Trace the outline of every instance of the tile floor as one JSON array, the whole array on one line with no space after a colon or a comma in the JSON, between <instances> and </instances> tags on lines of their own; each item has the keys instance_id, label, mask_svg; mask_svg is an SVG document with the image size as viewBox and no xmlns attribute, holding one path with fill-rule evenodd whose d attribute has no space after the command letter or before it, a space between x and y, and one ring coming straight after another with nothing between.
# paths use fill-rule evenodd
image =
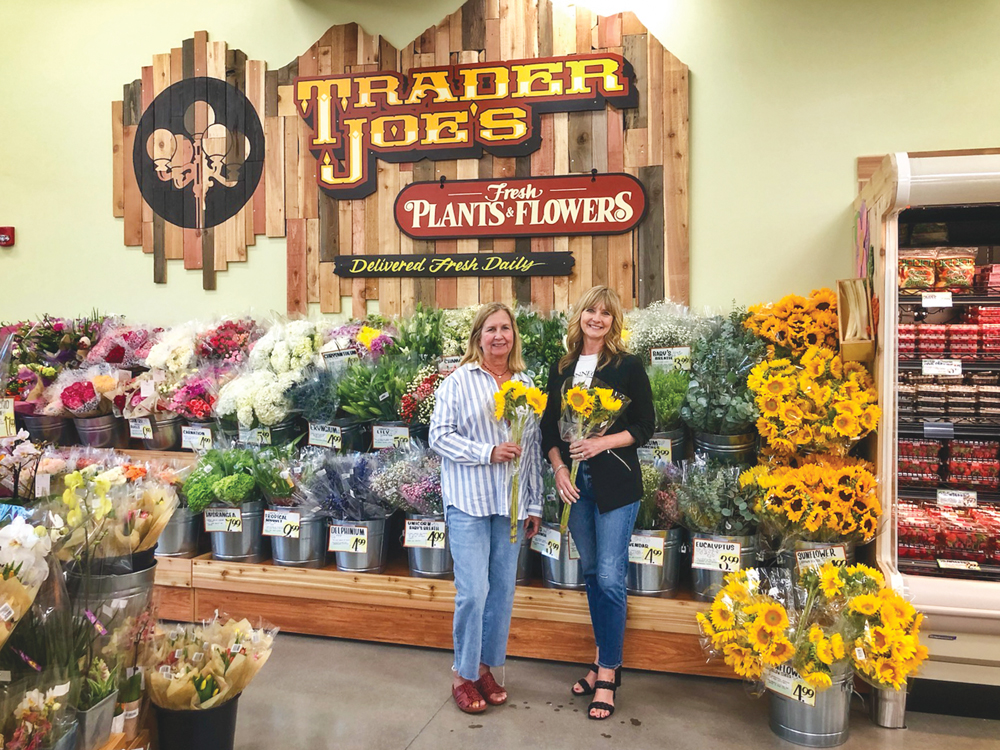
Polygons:
<instances>
[{"instance_id":1,"label":"tile floor","mask_svg":"<svg viewBox=\"0 0 1000 750\"><path fill-rule=\"evenodd\" d=\"M532 748L585 750L603 748L692 750L734 748L795 748L770 733L766 700L747 697L742 684L733 681L642 672L624 672L618 711L606 722L587 721L585 700L570 697L568 687L582 673L572 665L517 659L509 660L505 674L511 702L473 717L459 712L450 698L450 653L434 650L280 634L270 661L240 700L236 747L240 750L382 750L450 750L454 748ZM1000 749L1000 722L910 712L906 730L884 730L873 726L856 698L849 741L842 748L928 750Z\"/></svg>"}]
</instances>

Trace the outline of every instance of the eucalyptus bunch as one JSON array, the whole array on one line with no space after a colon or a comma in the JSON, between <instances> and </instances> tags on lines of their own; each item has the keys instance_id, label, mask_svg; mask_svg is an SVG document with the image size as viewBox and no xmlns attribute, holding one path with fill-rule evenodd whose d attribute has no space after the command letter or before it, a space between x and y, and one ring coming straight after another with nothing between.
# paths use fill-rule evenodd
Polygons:
<instances>
[{"instance_id":1,"label":"eucalyptus bunch","mask_svg":"<svg viewBox=\"0 0 1000 750\"><path fill-rule=\"evenodd\" d=\"M682 480L677 487L677 505L682 516L684 527L693 532L716 535L741 536L755 534L759 520L754 510L754 499L752 489L740 486L740 467L698 458L684 463Z\"/></svg>"}]
</instances>

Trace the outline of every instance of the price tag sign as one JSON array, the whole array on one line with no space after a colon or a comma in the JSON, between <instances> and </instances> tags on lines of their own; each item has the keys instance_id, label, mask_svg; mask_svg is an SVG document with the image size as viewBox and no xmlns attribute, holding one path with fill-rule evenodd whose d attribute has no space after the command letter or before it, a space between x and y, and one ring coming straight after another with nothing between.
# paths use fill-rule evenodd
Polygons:
<instances>
[{"instance_id":1,"label":"price tag sign","mask_svg":"<svg viewBox=\"0 0 1000 750\"><path fill-rule=\"evenodd\" d=\"M978 496L976 491L952 490L938 489L936 499L938 505L943 505L957 507L968 507L973 508L978 506Z\"/></svg>"},{"instance_id":2,"label":"price tag sign","mask_svg":"<svg viewBox=\"0 0 1000 750\"><path fill-rule=\"evenodd\" d=\"M792 668L786 665L780 665L774 668L766 668L764 674L766 688L776 693L811 706L815 706L816 691Z\"/></svg>"},{"instance_id":3,"label":"price tag sign","mask_svg":"<svg viewBox=\"0 0 1000 750\"><path fill-rule=\"evenodd\" d=\"M663 369L670 370L676 369L685 370L691 370L691 347L679 347L655 348L650 350L650 357L652 366Z\"/></svg>"},{"instance_id":4,"label":"price tag sign","mask_svg":"<svg viewBox=\"0 0 1000 750\"><path fill-rule=\"evenodd\" d=\"M956 560L950 560L938 559L937 562L939 569L952 570L981 571L979 563L974 561Z\"/></svg>"},{"instance_id":5,"label":"price tag sign","mask_svg":"<svg viewBox=\"0 0 1000 750\"><path fill-rule=\"evenodd\" d=\"M135 418L129 420L129 427L130 437L140 439L149 440L153 439L153 429L149 418Z\"/></svg>"},{"instance_id":6,"label":"price tag sign","mask_svg":"<svg viewBox=\"0 0 1000 750\"><path fill-rule=\"evenodd\" d=\"M726 572L733 572L741 569L741 544L736 542L728 542L703 539L694 539L692 569L715 570Z\"/></svg>"},{"instance_id":7,"label":"price tag sign","mask_svg":"<svg viewBox=\"0 0 1000 750\"><path fill-rule=\"evenodd\" d=\"M150 380L145 380L140 385L140 395L143 399L148 398L154 395L156 384Z\"/></svg>"},{"instance_id":8,"label":"price tag sign","mask_svg":"<svg viewBox=\"0 0 1000 750\"><path fill-rule=\"evenodd\" d=\"M558 530L548 528L543 526L531 540L530 545L532 549L551 559L558 560L560 556L561 546L561 536Z\"/></svg>"},{"instance_id":9,"label":"price tag sign","mask_svg":"<svg viewBox=\"0 0 1000 750\"><path fill-rule=\"evenodd\" d=\"M298 539L300 532L300 513L288 510L264 510L263 532L264 536Z\"/></svg>"},{"instance_id":10,"label":"price tag sign","mask_svg":"<svg viewBox=\"0 0 1000 750\"><path fill-rule=\"evenodd\" d=\"M342 428L328 424L309 422L308 445L329 448L339 451L342 447Z\"/></svg>"},{"instance_id":11,"label":"price tag sign","mask_svg":"<svg viewBox=\"0 0 1000 750\"><path fill-rule=\"evenodd\" d=\"M329 529L328 546L328 551L339 552L349 552L363 554L367 552L368 536L368 528L363 526L331 525Z\"/></svg>"},{"instance_id":12,"label":"price tag sign","mask_svg":"<svg viewBox=\"0 0 1000 750\"><path fill-rule=\"evenodd\" d=\"M0 670L0 683L7 683L11 682L12 678L12 673L8 670Z\"/></svg>"},{"instance_id":13,"label":"price tag sign","mask_svg":"<svg viewBox=\"0 0 1000 750\"><path fill-rule=\"evenodd\" d=\"M14 611L9 603L5 602L0 608L0 621L7 622L13 619L14 615Z\"/></svg>"},{"instance_id":14,"label":"price tag sign","mask_svg":"<svg viewBox=\"0 0 1000 750\"><path fill-rule=\"evenodd\" d=\"M835 561L839 564L846 564L846 553L844 545L830 545L832 546L822 548L801 550L795 552L797 569L801 572L813 568L819 568L827 562L831 560Z\"/></svg>"},{"instance_id":15,"label":"price tag sign","mask_svg":"<svg viewBox=\"0 0 1000 750\"><path fill-rule=\"evenodd\" d=\"M953 306L952 292L923 292L921 295L921 306L925 308L949 308Z\"/></svg>"},{"instance_id":16,"label":"price tag sign","mask_svg":"<svg viewBox=\"0 0 1000 750\"><path fill-rule=\"evenodd\" d=\"M373 428L373 445L375 449L390 448L408 444L410 440L409 432L409 428L405 426L382 425L375 424Z\"/></svg>"},{"instance_id":17,"label":"price tag sign","mask_svg":"<svg viewBox=\"0 0 1000 750\"><path fill-rule=\"evenodd\" d=\"M449 356L447 357L442 357L438 362L438 370L439 374L446 375L457 369L462 358L461 356Z\"/></svg>"},{"instance_id":18,"label":"price tag sign","mask_svg":"<svg viewBox=\"0 0 1000 750\"><path fill-rule=\"evenodd\" d=\"M249 429L240 426L238 438L239 442L251 445L271 445L271 433L270 428L264 427Z\"/></svg>"},{"instance_id":19,"label":"price tag sign","mask_svg":"<svg viewBox=\"0 0 1000 750\"><path fill-rule=\"evenodd\" d=\"M321 351L324 363L327 369L336 372L359 360L357 352L352 348L346 348L344 349L335 349L328 351Z\"/></svg>"},{"instance_id":20,"label":"price tag sign","mask_svg":"<svg viewBox=\"0 0 1000 750\"><path fill-rule=\"evenodd\" d=\"M656 536L633 535L630 540L628 554L630 563L662 567L663 561L665 538Z\"/></svg>"},{"instance_id":21,"label":"price tag sign","mask_svg":"<svg viewBox=\"0 0 1000 750\"><path fill-rule=\"evenodd\" d=\"M436 521L416 519L407 519L404 534L404 547L425 548L435 549L444 547L446 536L446 526L444 521Z\"/></svg>"},{"instance_id":22,"label":"price tag sign","mask_svg":"<svg viewBox=\"0 0 1000 750\"><path fill-rule=\"evenodd\" d=\"M654 438L648 441L644 447L651 451L654 459L659 459L668 463L672 461L672 443L671 439Z\"/></svg>"},{"instance_id":23,"label":"price tag sign","mask_svg":"<svg viewBox=\"0 0 1000 750\"><path fill-rule=\"evenodd\" d=\"M237 533L242 532L242 517L239 508L207 508L204 512L204 527L206 532L214 532Z\"/></svg>"},{"instance_id":24,"label":"price tag sign","mask_svg":"<svg viewBox=\"0 0 1000 750\"><path fill-rule=\"evenodd\" d=\"M207 450L211 448L212 444L212 433L210 428L193 426L184 426L182 429L182 447L194 451Z\"/></svg>"},{"instance_id":25,"label":"price tag sign","mask_svg":"<svg viewBox=\"0 0 1000 750\"><path fill-rule=\"evenodd\" d=\"M36 497L48 497L51 493L51 474L35 474L35 493Z\"/></svg>"},{"instance_id":26,"label":"price tag sign","mask_svg":"<svg viewBox=\"0 0 1000 750\"><path fill-rule=\"evenodd\" d=\"M12 437L16 435L16 431L14 405L14 400L11 398L0 399L0 437Z\"/></svg>"},{"instance_id":27,"label":"price tag sign","mask_svg":"<svg viewBox=\"0 0 1000 750\"><path fill-rule=\"evenodd\" d=\"M571 533L567 532L568 545L569 549L568 552L568 556L570 560L578 560L580 556L576 545Z\"/></svg>"},{"instance_id":28,"label":"price tag sign","mask_svg":"<svg viewBox=\"0 0 1000 750\"><path fill-rule=\"evenodd\" d=\"M948 376L962 375L962 361L953 359L924 359L922 362L922 375Z\"/></svg>"}]
</instances>

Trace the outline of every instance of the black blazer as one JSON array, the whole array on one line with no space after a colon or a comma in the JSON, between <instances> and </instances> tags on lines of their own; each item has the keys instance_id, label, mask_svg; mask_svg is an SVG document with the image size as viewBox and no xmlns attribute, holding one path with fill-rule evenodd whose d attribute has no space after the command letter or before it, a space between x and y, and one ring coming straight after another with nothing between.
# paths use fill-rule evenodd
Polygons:
<instances>
[{"instance_id":1,"label":"black blazer","mask_svg":"<svg viewBox=\"0 0 1000 750\"><path fill-rule=\"evenodd\" d=\"M606 432L610 434L627 430L634 437L634 443L628 446L604 452L588 460L597 507L602 514L640 500L643 492L642 478L637 449L649 440L654 430L654 409L650 383L643 364L637 356L629 354L620 359L617 363L598 369L593 377L630 399L630 404ZM562 373L558 373L558 362L551 366L548 383L548 404L541 421L542 449L546 460L552 447L558 447L563 460L569 467L571 463L568 444L561 439L558 425L560 416L562 388L565 381L574 377L575 361Z\"/></svg>"}]
</instances>

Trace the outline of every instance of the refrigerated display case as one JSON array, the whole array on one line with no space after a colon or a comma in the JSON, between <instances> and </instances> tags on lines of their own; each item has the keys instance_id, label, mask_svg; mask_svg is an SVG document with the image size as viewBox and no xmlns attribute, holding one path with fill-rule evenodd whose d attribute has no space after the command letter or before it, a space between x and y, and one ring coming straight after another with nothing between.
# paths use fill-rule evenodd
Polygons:
<instances>
[{"instance_id":1,"label":"refrigerated display case","mask_svg":"<svg viewBox=\"0 0 1000 750\"><path fill-rule=\"evenodd\" d=\"M877 346L874 365L883 412L875 453L884 513L876 543L876 561L889 581L925 613L924 633L931 654L922 674L929 679L1000 686L1000 224L1000 152L888 155L863 187L855 203L857 276L869 278L877 319Z\"/></svg>"}]
</instances>

